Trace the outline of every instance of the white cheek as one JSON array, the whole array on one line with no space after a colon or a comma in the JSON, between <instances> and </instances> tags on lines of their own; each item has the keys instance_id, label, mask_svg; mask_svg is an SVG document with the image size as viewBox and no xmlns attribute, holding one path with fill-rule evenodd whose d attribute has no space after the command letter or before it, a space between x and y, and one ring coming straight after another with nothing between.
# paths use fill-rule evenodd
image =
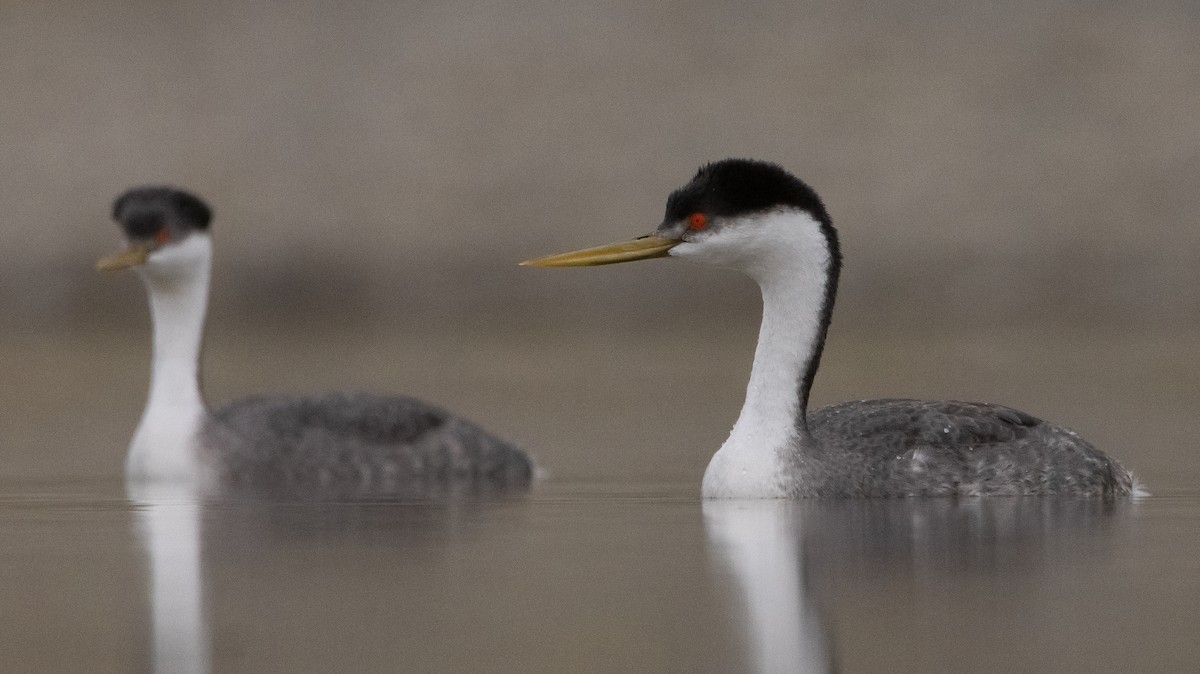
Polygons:
<instances>
[{"instance_id":1,"label":"white cheek","mask_svg":"<svg viewBox=\"0 0 1200 674\"><path fill-rule=\"evenodd\" d=\"M211 241L206 234L192 234L179 242L159 249L151 253L143 269L147 272L153 274L176 274L192 270L200 266L207 265L211 255Z\"/></svg>"},{"instance_id":2,"label":"white cheek","mask_svg":"<svg viewBox=\"0 0 1200 674\"><path fill-rule=\"evenodd\" d=\"M670 255L704 264L738 268L744 267L748 260L753 256L758 236L757 228L752 225L722 230L692 241L681 243L669 251Z\"/></svg>"},{"instance_id":3,"label":"white cheek","mask_svg":"<svg viewBox=\"0 0 1200 674\"><path fill-rule=\"evenodd\" d=\"M791 276L799 271L808 271L820 275L824 274L829 257L828 244L818 222L806 213L786 210L776 210L726 221L723 226L695 240L680 244L668 251L670 255L703 264L738 269L761 283L780 273Z\"/></svg>"}]
</instances>

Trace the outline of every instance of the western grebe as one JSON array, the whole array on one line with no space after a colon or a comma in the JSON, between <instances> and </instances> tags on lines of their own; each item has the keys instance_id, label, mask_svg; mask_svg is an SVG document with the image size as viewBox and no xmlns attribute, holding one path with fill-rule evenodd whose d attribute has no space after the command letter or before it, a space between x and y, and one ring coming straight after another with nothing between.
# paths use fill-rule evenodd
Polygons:
<instances>
[{"instance_id":1,"label":"western grebe","mask_svg":"<svg viewBox=\"0 0 1200 674\"><path fill-rule=\"evenodd\" d=\"M136 267L148 293L154 332L152 370L148 401L127 453L126 474L130 480L174 480L221 486L322 487L377 493L414 493L414 483L439 485L524 486L532 480L533 462L522 450L443 410L412 398L361 393L334 393L309 397L261 396L240 400L210 413L199 390L198 365L209 288L212 248L209 230L211 210L199 197L170 187L141 187L129 190L114 201L112 217L120 224L129 248L97 263L101 271Z\"/></svg>"},{"instance_id":2,"label":"western grebe","mask_svg":"<svg viewBox=\"0 0 1200 674\"><path fill-rule=\"evenodd\" d=\"M689 183L669 195L665 218L654 234L623 242L522 262L533 267L588 266L668 256L737 269L758 282L763 300L763 316L745 403L728 439L711 460L704 474L702 493L707 498L878 497L966 495L1049 495L1102 496L1131 494L1135 480L1127 470L1073 432L1004 406L953 401L875 400L840 403L807 413L807 403L832 314L840 267L838 236L820 199L810 187L775 164L731 158L703 166Z\"/></svg>"}]
</instances>

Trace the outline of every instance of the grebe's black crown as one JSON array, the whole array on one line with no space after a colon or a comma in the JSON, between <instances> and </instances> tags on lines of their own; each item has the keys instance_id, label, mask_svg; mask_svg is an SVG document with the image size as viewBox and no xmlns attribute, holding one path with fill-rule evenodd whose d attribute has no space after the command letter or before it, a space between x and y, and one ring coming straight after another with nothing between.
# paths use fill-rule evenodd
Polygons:
<instances>
[{"instance_id":1,"label":"grebe's black crown","mask_svg":"<svg viewBox=\"0 0 1200 674\"><path fill-rule=\"evenodd\" d=\"M806 211L823 224L829 224L830 219L819 197L809 186L776 164L750 159L726 159L702 166L689 183L673 192L668 199L665 222L676 222L696 212L719 217L735 217L764 212L780 208L791 208Z\"/></svg>"},{"instance_id":2,"label":"grebe's black crown","mask_svg":"<svg viewBox=\"0 0 1200 674\"><path fill-rule=\"evenodd\" d=\"M169 228L175 236L197 231L207 231L212 218L212 210L203 200L185 191L176 188L152 186L134 188L125 192L114 201L112 215L130 239L145 239L155 237L163 228Z\"/></svg>"}]
</instances>

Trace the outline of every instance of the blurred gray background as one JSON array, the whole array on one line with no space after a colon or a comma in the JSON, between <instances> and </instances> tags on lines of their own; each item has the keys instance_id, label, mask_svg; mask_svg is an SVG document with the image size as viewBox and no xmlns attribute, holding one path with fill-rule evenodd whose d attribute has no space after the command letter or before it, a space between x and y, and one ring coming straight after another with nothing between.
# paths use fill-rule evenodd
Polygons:
<instances>
[{"instance_id":1,"label":"blurred gray background","mask_svg":"<svg viewBox=\"0 0 1200 674\"><path fill-rule=\"evenodd\" d=\"M100 276L92 264L119 244L107 211L114 196L131 185L167 182L194 190L214 205L217 254L205 378L214 403L255 391L360 388L413 393L452 407L531 447L556 477L694 480L736 416L751 358L759 307L755 287L737 274L664 262L564 271L518 269L520 259L646 233L658 223L666 196L704 162L734 155L776 160L812 184L824 198L841 233L847 265L815 404L850 397L924 396L996 400L1074 426L1154 483L1182 486L1200 483L1192 439L1200 365L1200 5L1194 2L800 3L482 2L5 2L0 5L0 270L1 472L17 476L115 475L144 397L149 352L144 297L133 275Z\"/></svg>"}]
</instances>

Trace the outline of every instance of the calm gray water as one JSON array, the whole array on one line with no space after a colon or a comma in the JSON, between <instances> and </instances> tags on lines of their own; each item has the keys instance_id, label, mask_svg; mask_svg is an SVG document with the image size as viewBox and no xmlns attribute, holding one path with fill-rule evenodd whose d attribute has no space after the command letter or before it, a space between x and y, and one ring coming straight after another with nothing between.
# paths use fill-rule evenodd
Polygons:
<instances>
[{"instance_id":1,"label":"calm gray water","mask_svg":"<svg viewBox=\"0 0 1200 674\"><path fill-rule=\"evenodd\" d=\"M817 388L818 403L869 395L969 397L1011 403L1072 426L1133 467L1155 495L1133 502L1026 499L703 504L698 498L700 474L738 412L755 333L750 321L726 330L644 332L599 325L578 332L447 330L429 326L261 331L213 326L205 367L208 395L217 402L255 391L354 388L403 391L446 403L529 447L550 474L529 493L496 500L390 503L204 501L185 494L128 492L119 477L120 460L143 401L148 354L144 330L9 335L2 345L9 385L0 389L0 444L6 463L0 494L0 671L433 671L460 672L668 671L1195 671L1200 655L1200 493L1193 433L1199 340L1190 332L1009 329L941 334L834 330Z\"/></svg>"},{"instance_id":2,"label":"calm gray water","mask_svg":"<svg viewBox=\"0 0 1200 674\"><path fill-rule=\"evenodd\" d=\"M528 495L488 501L335 503L321 502L207 502L179 494L128 494L117 481L31 482L4 482L0 506L0 537L5 541L0 609L0 665L6 671L441 671L470 672L655 671L1194 671L1200 652L1194 633L1200 608L1200 501L1195 495L1116 502L1040 499L700 503L691 484L544 483Z\"/></svg>"}]
</instances>

